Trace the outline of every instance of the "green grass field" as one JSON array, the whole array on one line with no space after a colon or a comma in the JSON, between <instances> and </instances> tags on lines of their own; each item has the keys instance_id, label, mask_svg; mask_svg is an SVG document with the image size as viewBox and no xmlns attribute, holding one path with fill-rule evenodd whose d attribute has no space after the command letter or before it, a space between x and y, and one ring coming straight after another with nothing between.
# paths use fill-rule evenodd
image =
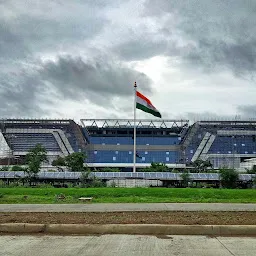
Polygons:
<instances>
[{"instance_id":1,"label":"green grass field","mask_svg":"<svg viewBox=\"0 0 256 256\"><path fill-rule=\"evenodd\" d=\"M226 203L230 202L237 203L256 203L256 190L250 189L239 190L237 189L213 189L167 188L23 188L17 187L19 188L0 188L0 203L79 203L78 197L93 197L93 202L98 203L137 203L178 202L191 202L212 203L217 202ZM64 194L66 199L60 200L59 201L55 195ZM23 197L27 195L27 199Z\"/></svg>"}]
</instances>

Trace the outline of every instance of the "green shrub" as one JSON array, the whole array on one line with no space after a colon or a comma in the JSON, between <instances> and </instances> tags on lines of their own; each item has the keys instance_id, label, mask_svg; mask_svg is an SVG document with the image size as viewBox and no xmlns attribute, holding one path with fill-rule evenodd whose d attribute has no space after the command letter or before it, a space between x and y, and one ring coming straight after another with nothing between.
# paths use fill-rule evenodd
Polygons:
<instances>
[{"instance_id":1,"label":"green shrub","mask_svg":"<svg viewBox=\"0 0 256 256\"><path fill-rule=\"evenodd\" d=\"M235 170L231 169L223 169L221 170L220 171L220 175L221 185L225 188L236 188L237 186L237 182L239 178L239 176L237 172Z\"/></svg>"},{"instance_id":2,"label":"green shrub","mask_svg":"<svg viewBox=\"0 0 256 256\"><path fill-rule=\"evenodd\" d=\"M6 172L9 171L9 167L5 166L1 168L0 171Z\"/></svg>"},{"instance_id":3,"label":"green shrub","mask_svg":"<svg viewBox=\"0 0 256 256\"><path fill-rule=\"evenodd\" d=\"M88 187L87 188L91 187L89 188L93 188L106 187L106 183L99 179L95 177L91 178L90 178L83 182L82 181L80 187L84 188Z\"/></svg>"},{"instance_id":4,"label":"green shrub","mask_svg":"<svg viewBox=\"0 0 256 256\"><path fill-rule=\"evenodd\" d=\"M152 162L150 167L147 167L143 169L137 170L140 172L170 172L170 169L168 168L166 164L162 163L156 163Z\"/></svg>"},{"instance_id":5,"label":"green shrub","mask_svg":"<svg viewBox=\"0 0 256 256\"><path fill-rule=\"evenodd\" d=\"M14 165L11 170L12 171L16 172L21 171L22 171L26 170L22 167L18 165Z\"/></svg>"},{"instance_id":6,"label":"green shrub","mask_svg":"<svg viewBox=\"0 0 256 256\"><path fill-rule=\"evenodd\" d=\"M120 172L120 169L116 168L113 168L107 167L105 168L104 168L100 170L96 170L96 172Z\"/></svg>"},{"instance_id":7,"label":"green shrub","mask_svg":"<svg viewBox=\"0 0 256 256\"><path fill-rule=\"evenodd\" d=\"M4 188L8 186L7 185L4 181L0 180L0 188Z\"/></svg>"}]
</instances>

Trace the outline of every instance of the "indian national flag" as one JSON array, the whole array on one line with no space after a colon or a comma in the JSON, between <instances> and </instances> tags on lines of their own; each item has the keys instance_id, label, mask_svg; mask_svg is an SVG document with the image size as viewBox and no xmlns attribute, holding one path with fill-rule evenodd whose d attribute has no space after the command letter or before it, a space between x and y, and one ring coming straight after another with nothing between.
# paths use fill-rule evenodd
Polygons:
<instances>
[{"instance_id":1,"label":"indian national flag","mask_svg":"<svg viewBox=\"0 0 256 256\"><path fill-rule=\"evenodd\" d=\"M149 113L157 117L161 118L161 114L160 113L153 105L150 100L140 93L141 92L136 91L136 95L137 99L136 100L136 108L148 113Z\"/></svg>"}]
</instances>

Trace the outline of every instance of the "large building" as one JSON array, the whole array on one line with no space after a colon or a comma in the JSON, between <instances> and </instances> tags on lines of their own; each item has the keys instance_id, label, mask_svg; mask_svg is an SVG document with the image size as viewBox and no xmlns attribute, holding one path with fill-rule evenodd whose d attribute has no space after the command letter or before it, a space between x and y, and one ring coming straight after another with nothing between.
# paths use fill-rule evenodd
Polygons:
<instances>
[{"instance_id":1,"label":"large building","mask_svg":"<svg viewBox=\"0 0 256 256\"><path fill-rule=\"evenodd\" d=\"M137 141L137 155L136 160L138 169L148 166L153 162L164 163L173 168L182 168L186 165L189 165L197 159L210 160L215 168L227 167L241 170L246 167L250 168L255 163L254 158L256 158L256 121L199 121L190 126L188 120L137 120L136 124L137 130L136 143ZM0 157L5 165L7 158L9 163L22 163L24 157L30 149L39 143L46 147L49 162L59 156L66 156L74 152L85 152L87 156L86 163L92 167L118 167L128 170L132 168L133 158L133 120L125 119L82 119L80 126L72 120L47 120L13 119L4 119L0 121Z\"/></svg>"},{"instance_id":2,"label":"large building","mask_svg":"<svg viewBox=\"0 0 256 256\"><path fill-rule=\"evenodd\" d=\"M125 119L118 120L114 119L102 120L103 119L94 120L90 120L82 120L84 134L89 142L87 147L88 151L88 162L97 167L106 166L131 168L133 164L133 151L134 137L133 120ZM188 120L153 120L137 120L136 125L136 159L137 167L144 167L148 166L153 162L164 163L171 167L183 167L185 164L180 162L180 158L182 134L183 134L188 126Z\"/></svg>"}]
</instances>

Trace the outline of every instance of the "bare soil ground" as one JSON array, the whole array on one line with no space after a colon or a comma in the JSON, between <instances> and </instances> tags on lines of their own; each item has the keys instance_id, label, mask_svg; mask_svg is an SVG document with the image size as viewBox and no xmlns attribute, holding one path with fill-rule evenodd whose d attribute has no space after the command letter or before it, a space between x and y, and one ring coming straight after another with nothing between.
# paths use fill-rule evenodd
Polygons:
<instances>
[{"instance_id":1,"label":"bare soil ground","mask_svg":"<svg viewBox=\"0 0 256 256\"><path fill-rule=\"evenodd\" d=\"M78 212L70 213L23 213L0 213L0 223L35 223L58 224L173 224L196 225L256 225L256 212L118 212L110 213L112 212L100 213L82 213Z\"/></svg>"}]
</instances>

